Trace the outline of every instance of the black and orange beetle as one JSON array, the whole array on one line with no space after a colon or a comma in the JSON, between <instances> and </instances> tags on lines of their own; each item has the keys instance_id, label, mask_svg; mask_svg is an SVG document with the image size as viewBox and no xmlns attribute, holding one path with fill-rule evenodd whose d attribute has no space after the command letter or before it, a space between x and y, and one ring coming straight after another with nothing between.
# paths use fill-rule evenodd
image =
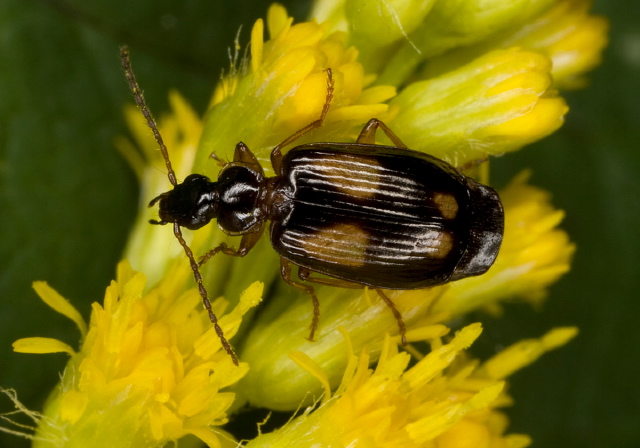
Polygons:
<instances>
[{"instance_id":1,"label":"black and orange beetle","mask_svg":"<svg viewBox=\"0 0 640 448\"><path fill-rule=\"evenodd\" d=\"M163 153L173 189L153 199L148 206L159 204L159 221L150 221L154 224L173 224L174 232L189 258L201 295L224 348L237 364L237 358L218 325L200 275L199 266L218 252L241 257L247 254L260 238L268 220L271 243L281 258L281 275L287 283L308 293L313 300L314 312L309 339L313 339L319 316L319 305L313 287L305 282L348 287L367 286L376 290L394 313L399 325L402 342L406 344L404 323L400 314L382 289L420 289L482 274L493 264L501 245L504 222L503 207L496 191L469 178L446 162L420 152L409 150L385 124L373 118L364 127L355 143L310 143L295 147L282 156L281 149L310 131L321 126L330 106L333 94L332 70L328 69L327 97L319 119L295 133L273 149L270 155L275 177L265 177L262 167L250 149L241 142L236 145L233 162L224 163L216 183L200 174L189 175L181 184L177 183L165 146L140 91L131 68L127 48L122 48L121 55L129 85ZM243 235L238 250L222 244L207 253L198 263L182 236L181 227L194 230L207 224L216 218L220 228L229 235ZM396 146L375 145L375 134L380 127ZM291 265L298 266L299 282L291 278ZM314 277L310 273L320 273L328 277Z\"/></svg>"}]
</instances>

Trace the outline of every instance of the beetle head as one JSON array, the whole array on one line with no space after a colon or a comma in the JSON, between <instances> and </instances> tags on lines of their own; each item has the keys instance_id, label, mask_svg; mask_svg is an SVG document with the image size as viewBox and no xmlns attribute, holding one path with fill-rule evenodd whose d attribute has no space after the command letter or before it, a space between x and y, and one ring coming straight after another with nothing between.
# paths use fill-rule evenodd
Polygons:
<instances>
[{"instance_id":1,"label":"beetle head","mask_svg":"<svg viewBox=\"0 0 640 448\"><path fill-rule=\"evenodd\" d=\"M150 223L160 225L171 223L176 223L180 226L192 230L198 229L217 217L218 211L219 195L215 188L215 183L211 182L205 175L191 174L181 183L174 186L173 190L160 194L149 203L149 208L159 202L159 214L160 220L151 220Z\"/></svg>"}]
</instances>

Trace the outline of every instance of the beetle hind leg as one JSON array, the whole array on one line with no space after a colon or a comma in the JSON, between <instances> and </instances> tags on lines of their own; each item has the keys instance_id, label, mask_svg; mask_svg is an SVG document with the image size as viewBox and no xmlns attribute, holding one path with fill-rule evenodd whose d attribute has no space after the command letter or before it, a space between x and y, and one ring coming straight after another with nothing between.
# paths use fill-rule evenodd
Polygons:
<instances>
[{"instance_id":1,"label":"beetle hind leg","mask_svg":"<svg viewBox=\"0 0 640 448\"><path fill-rule=\"evenodd\" d=\"M362 289L364 285L360 284L335 278L316 277L311 275L312 271L306 268L300 266L298 269L298 276L302 281L306 281L329 286L345 288L358 289Z\"/></svg>"},{"instance_id":2,"label":"beetle hind leg","mask_svg":"<svg viewBox=\"0 0 640 448\"><path fill-rule=\"evenodd\" d=\"M407 345L406 332L406 327L402 316L391 299L380 289L374 289L382 299L391 310L398 323L398 327L401 338L401 343L404 347Z\"/></svg>"},{"instance_id":3,"label":"beetle hind leg","mask_svg":"<svg viewBox=\"0 0 640 448\"><path fill-rule=\"evenodd\" d=\"M308 338L309 342L314 340L315 332L318 326L320 314L320 306L313 287L291 279L291 262L283 258L280 259L281 271L281 275L284 281L291 286L299 290L307 292L311 298L313 303L313 315Z\"/></svg>"},{"instance_id":4,"label":"beetle hind leg","mask_svg":"<svg viewBox=\"0 0 640 448\"><path fill-rule=\"evenodd\" d=\"M298 275L301 280L320 284L329 286L345 288L355 288L353 289L363 288L364 286L360 284L339 279L319 277L312 276L312 271L303 267L299 267L298 271ZM375 288L375 290L392 312L398 324L399 333L401 338L401 343L403 346L407 345L406 332L406 326L402 316L391 299L380 289Z\"/></svg>"}]
</instances>

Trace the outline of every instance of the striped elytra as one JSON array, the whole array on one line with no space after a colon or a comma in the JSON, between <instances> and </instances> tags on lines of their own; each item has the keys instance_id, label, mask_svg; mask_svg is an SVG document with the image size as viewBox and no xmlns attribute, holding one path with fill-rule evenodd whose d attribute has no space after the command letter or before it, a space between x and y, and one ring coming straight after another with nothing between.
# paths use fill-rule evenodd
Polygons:
<instances>
[{"instance_id":1,"label":"striped elytra","mask_svg":"<svg viewBox=\"0 0 640 448\"><path fill-rule=\"evenodd\" d=\"M360 144L313 143L294 148L284 156L277 189L284 199L280 199L281 206L271 212L271 243L280 256L299 266L336 278L377 288L392 289L410 289L423 288L486 272L497 255L502 233L502 207L496 191L469 179L443 161L415 151L394 147ZM484 197L479 208L476 200Z\"/></svg>"}]
</instances>

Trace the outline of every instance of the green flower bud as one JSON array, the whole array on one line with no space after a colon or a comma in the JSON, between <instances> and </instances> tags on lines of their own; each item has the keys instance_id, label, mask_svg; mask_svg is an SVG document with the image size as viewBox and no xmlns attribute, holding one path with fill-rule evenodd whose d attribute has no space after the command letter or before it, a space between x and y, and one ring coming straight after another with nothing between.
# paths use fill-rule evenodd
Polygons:
<instances>
[{"instance_id":1,"label":"green flower bud","mask_svg":"<svg viewBox=\"0 0 640 448\"><path fill-rule=\"evenodd\" d=\"M391 103L400 112L388 123L411 149L423 151L456 165L491 154L495 155L514 150L526 144L546 136L562 125L564 115L568 109L563 99L551 90L550 61L542 55L517 49L491 51L459 69L433 79L409 84Z\"/></svg>"}]
</instances>

